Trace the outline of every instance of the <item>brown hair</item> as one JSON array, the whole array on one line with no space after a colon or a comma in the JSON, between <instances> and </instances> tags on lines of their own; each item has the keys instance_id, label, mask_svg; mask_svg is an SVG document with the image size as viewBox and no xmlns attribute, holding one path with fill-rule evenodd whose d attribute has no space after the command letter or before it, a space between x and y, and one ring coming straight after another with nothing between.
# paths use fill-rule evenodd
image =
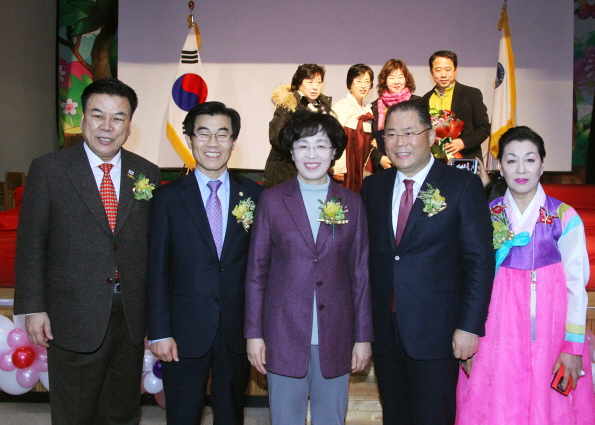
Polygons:
<instances>
[{"instance_id":1,"label":"brown hair","mask_svg":"<svg viewBox=\"0 0 595 425\"><path fill-rule=\"evenodd\" d=\"M386 79L393 71L397 70L401 70L405 78L405 85L410 91L412 94L416 88L413 76L409 71L406 65L402 60L390 59L384 65L379 74L378 79L377 91L379 97L383 95L388 89L386 83Z\"/></svg>"}]
</instances>

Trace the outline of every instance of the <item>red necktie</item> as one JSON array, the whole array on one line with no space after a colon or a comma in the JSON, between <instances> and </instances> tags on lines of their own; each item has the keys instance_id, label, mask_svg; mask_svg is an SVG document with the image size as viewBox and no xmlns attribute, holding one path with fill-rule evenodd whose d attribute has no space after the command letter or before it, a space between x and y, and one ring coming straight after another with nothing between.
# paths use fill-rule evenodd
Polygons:
<instances>
[{"instance_id":1,"label":"red necktie","mask_svg":"<svg viewBox=\"0 0 595 425\"><path fill-rule=\"evenodd\" d=\"M396 242L397 248L401 241L413 203L413 186L414 180L406 179L404 182L406 188L401 197L396 232Z\"/></svg>"},{"instance_id":2,"label":"red necktie","mask_svg":"<svg viewBox=\"0 0 595 425\"><path fill-rule=\"evenodd\" d=\"M404 182L406 188L401 197L396 232L396 237L395 239L397 248L399 246L402 238L413 203L413 186L414 180L406 179ZM391 293L390 308L390 312L396 312L396 304L394 290L394 288Z\"/></svg>"},{"instance_id":3,"label":"red necktie","mask_svg":"<svg viewBox=\"0 0 595 425\"><path fill-rule=\"evenodd\" d=\"M115 231L118 203L116 193L110 174L113 164L105 163L98 166L103 171L104 175L100 187L100 195L103 202L110 227L113 233Z\"/></svg>"}]
</instances>

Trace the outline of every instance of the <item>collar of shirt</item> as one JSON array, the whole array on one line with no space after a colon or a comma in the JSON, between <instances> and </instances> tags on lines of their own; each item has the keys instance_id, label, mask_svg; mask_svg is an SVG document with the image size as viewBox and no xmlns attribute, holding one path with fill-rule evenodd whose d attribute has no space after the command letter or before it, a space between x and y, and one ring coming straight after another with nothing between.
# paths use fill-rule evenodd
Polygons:
<instances>
[{"instance_id":1,"label":"collar of shirt","mask_svg":"<svg viewBox=\"0 0 595 425\"><path fill-rule=\"evenodd\" d=\"M221 203L223 219L222 222L223 240L225 241L226 228L229 215L229 209L230 187L229 174L227 170L222 173L217 179L213 179L205 175L196 168L195 167L194 174L198 184L203 204L206 209L206 203L211 193L208 183L211 181L218 180L222 182L222 183L217 192L217 196L219 197Z\"/></svg>"},{"instance_id":2,"label":"collar of shirt","mask_svg":"<svg viewBox=\"0 0 595 425\"><path fill-rule=\"evenodd\" d=\"M505 203L510 206L510 210L507 215L511 223L512 229L516 234L527 231L531 236L539 217L539 207L545 205L546 195L540 183L537 190L533 198L523 213L521 213L509 189L507 189L504 198Z\"/></svg>"},{"instance_id":3,"label":"collar of shirt","mask_svg":"<svg viewBox=\"0 0 595 425\"><path fill-rule=\"evenodd\" d=\"M414 203L426 178L435 160L432 154L430 156L430 161L425 167L412 177L405 176L402 172L398 171L393 191L392 206L392 214L393 232L396 233L396 228L397 224L401 198L405 190L405 184L402 182L406 179L414 180L413 189Z\"/></svg>"},{"instance_id":4,"label":"collar of shirt","mask_svg":"<svg viewBox=\"0 0 595 425\"><path fill-rule=\"evenodd\" d=\"M445 89L444 93L441 93L438 88L435 86L432 94L429 101L430 108L441 110L452 110L452 102L454 90L456 84L456 80L455 83Z\"/></svg>"},{"instance_id":5,"label":"collar of shirt","mask_svg":"<svg viewBox=\"0 0 595 425\"><path fill-rule=\"evenodd\" d=\"M104 173L98 166L105 162L100 158L88 147L87 143L83 142L85 151L99 191ZM110 176L116 193L117 199L119 200L120 185L121 179L121 150L119 150L117 154L108 163L114 164L110 172Z\"/></svg>"}]
</instances>

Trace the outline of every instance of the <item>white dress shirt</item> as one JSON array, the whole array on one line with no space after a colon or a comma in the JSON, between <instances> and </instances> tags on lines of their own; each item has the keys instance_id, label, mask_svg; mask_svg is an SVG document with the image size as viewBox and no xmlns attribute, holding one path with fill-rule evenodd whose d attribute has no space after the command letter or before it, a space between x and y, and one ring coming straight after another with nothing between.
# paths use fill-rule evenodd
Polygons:
<instances>
[{"instance_id":1,"label":"white dress shirt","mask_svg":"<svg viewBox=\"0 0 595 425\"><path fill-rule=\"evenodd\" d=\"M396 235L396 231L399 213L401 198L405 190L405 185L403 182L405 179L414 180L413 189L413 201L414 203L430 170L434 162L434 157L430 154L430 160L428 164L413 177L408 177L398 170L393 191L392 206L392 214L393 234Z\"/></svg>"},{"instance_id":2,"label":"white dress shirt","mask_svg":"<svg viewBox=\"0 0 595 425\"><path fill-rule=\"evenodd\" d=\"M85 151L87 155L97 186L99 191L104 174L104 172L98 167L105 162L100 158L88 147L87 143L83 142ZM115 189L116 195L119 202L119 198L121 175L121 150L119 150L117 154L107 163L114 164L110 172L110 176Z\"/></svg>"}]
</instances>

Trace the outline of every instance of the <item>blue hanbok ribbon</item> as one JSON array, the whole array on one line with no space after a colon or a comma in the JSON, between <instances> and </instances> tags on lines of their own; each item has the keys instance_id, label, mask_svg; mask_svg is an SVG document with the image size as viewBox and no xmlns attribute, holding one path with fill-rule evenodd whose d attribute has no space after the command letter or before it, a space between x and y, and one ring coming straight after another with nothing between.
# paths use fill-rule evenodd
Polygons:
<instances>
[{"instance_id":1,"label":"blue hanbok ribbon","mask_svg":"<svg viewBox=\"0 0 595 425\"><path fill-rule=\"evenodd\" d=\"M518 234L513 237L512 240L506 240L502 245L496 252L496 263L495 272L496 274L499 267L505 259L512 248L516 246L526 246L530 241L530 237L529 233L525 231Z\"/></svg>"}]
</instances>

